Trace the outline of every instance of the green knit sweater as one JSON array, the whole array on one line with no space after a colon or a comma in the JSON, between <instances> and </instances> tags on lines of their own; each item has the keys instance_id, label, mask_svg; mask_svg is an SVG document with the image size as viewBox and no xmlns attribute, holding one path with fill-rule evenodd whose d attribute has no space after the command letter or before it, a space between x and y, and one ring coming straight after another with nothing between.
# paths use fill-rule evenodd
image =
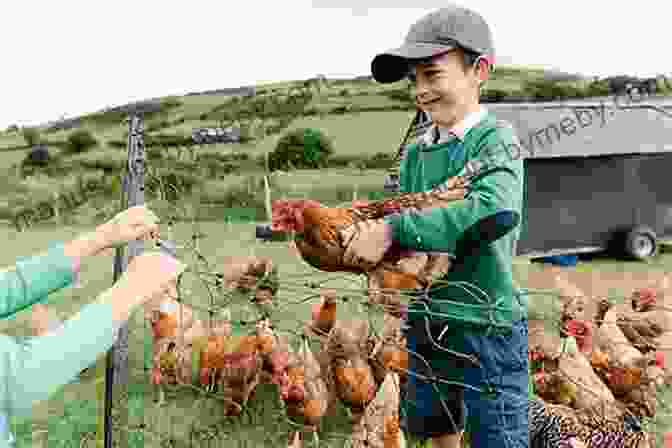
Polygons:
<instances>
[{"instance_id":1,"label":"green knit sweater","mask_svg":"<svg viewBox=\"0 0 672 448\"><path fill-rule=\"evenodd\" d=\"M510 127L500 125L489 111L483 119L466 133L463 141L456 138L448 142L426 146L419 144L410 146L400 166L399 179L401 192L418 192L439 188L450 177L464 174L470 161L478 161L482 167L471 181L471 190L465 199L443 207L388 216L385 220L392 225L394 239L401 247L422 252L442 252L457 255L456 264L444 280L451 282L451 286L440 285L429 292L431 298L430 313L437 313L432 317L479 325L488 324L506 328L525 315L526 303L520 304L513 284L512 267L514 243L519 237L523 203L524 174L523 161L515 158L517 154L506 151L516 143L515 131ZM482 244L491 232L503 235L493 242ZM453 282L467 282L483 291L471 287L467 290ZM418 312L411 306L409 313Z\"/></svg>"}]
</instances>

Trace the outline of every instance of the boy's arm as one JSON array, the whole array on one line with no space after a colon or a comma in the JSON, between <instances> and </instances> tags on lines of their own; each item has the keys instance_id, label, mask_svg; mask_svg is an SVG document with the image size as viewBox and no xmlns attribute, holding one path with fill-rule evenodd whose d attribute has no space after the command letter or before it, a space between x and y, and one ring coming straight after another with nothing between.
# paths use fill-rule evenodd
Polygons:
<instances>
[{"instance_id":1,"label":"boy's arm","mask_svg":"<svg viewBox=\"0 0 672 448\"><path fill-rule=\"evenodd\" d=\"M487 244L514 229L519 222L522 208L523 174L523 160L512 160L508 153L500 149L513 142L514 137L508 129L496 128L486 134L481 143L470 158L480 160L489 172L481 176L477 176L471 183L471 191L464 200L456 201L445 207L439 207L419 212L410 212L387 216L386 221L391 225L393 240L403 248L420 251L457 253L459 243L479 244L483 242Z\"/></svg>"}]
</instances>

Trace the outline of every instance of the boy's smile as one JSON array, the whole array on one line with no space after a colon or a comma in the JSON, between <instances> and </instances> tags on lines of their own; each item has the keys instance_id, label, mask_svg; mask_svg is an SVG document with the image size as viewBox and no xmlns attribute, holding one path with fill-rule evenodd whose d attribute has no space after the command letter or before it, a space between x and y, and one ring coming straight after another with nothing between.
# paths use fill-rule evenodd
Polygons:
<instances>
[{"instance_id":1,"label":"boy's smile","mask_svg":"<svg viewBox=\"0 0 672 448\"><path fill-rule=\"evenodd\" d=\"M409 78L414 85L415 91L416 106L420 109L431 114L432 120L440 126L450 128L463 119L468 113L478 110L479 104L479 85L482 70L479 65L475 68L465 68L463 60L463 52L459 48L435 57L428 61L416 64L412 69Z\"/></svg>"}]
</instances>

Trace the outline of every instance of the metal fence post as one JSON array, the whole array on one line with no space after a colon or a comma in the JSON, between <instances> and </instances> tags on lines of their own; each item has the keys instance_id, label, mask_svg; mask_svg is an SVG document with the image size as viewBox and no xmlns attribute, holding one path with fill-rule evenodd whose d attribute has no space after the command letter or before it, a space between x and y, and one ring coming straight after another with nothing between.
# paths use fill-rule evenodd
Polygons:
<instances>
[{"instance_id":1,"label":"metal fence post","mask_svg":"<svg viewBox=\"0 0 672 448\"><path fill-rule=\"evenodd\" d=\"M128 139L128 156L122 191L121 210L144 204L145 177L144 179L146 157L143 137L144 131L142 116L137 112L131 112L127 120L129 126ZM118 396L126 396L129 376L128 359L128 322L119 328L118 336L112 348L107 352L106 359L104 387L105 387L104 440L104 448L112 448L112 422L111 418L113 401L113 389L117 392ZM130 241L126 248L122 247L116 249L114 264L114 281L115 283L126 269L130 260L143 251L144 241ZM122 426L126 429L128 417L127 409L122 409ZM119 443L123 448L128 446L127 434L122 434Z\"/></svg>"}]
</instances>

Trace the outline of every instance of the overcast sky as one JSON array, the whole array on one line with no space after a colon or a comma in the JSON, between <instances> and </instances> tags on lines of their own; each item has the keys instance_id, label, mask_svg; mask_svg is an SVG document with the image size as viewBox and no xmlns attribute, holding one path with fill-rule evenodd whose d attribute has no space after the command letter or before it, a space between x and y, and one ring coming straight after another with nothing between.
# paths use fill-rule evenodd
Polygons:
<instances>
[{"instance_id":1,"label":"overcast sky","mask_svg":"<svg viewBox=\"0 0 672 448\"><path fill-rule=\"evenodd\" d=\"M395 7L392 0L255 0L233 1L67 0L51 1L24 0L3 2L0 23L1 72L0 77L0 129L12 124L30 125L153 97L281 80L304 79L320 73L330 76L370 75L370 62L375 53L400 44L410 25L424 14L448 3L430 0L404 1L420 8ZM564 0L560 3L536 0L469 0L468 5L482 14L492 27L499 62L539 66L592 75L630 74L646 76L672 72L667 25L672 15L672 3L659 0L641 0L635 3L600 0Z\"/></svg>"}]
</instances>

